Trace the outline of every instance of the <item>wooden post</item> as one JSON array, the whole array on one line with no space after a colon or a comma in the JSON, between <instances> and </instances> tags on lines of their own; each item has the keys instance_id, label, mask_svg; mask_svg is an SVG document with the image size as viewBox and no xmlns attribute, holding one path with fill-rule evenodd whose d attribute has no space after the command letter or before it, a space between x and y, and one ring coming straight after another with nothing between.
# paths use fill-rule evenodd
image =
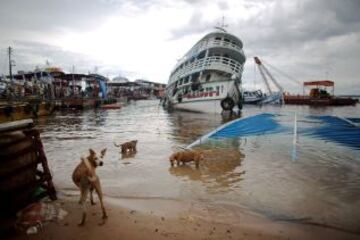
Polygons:
<instances>
[{"instance_id":1,"label":"wooden post","mask_svg":"<svg viewBox=\"0 0 360 240\"><path fill-rule=\"evenodd\" d=\"M25 134L32 137L34 142L35 148L39 159L39 163L42 165L43 171L44 172L38 171L39 172L37 174L40 178L39 182L45 184L43 185L46 190L47 196L48 194L51 200L57 200L56 191L52 181L52 177L49 168L41 139L39 130L35 129L31 129L29 130L24 130Z\"/></svg>"}]
</instances>

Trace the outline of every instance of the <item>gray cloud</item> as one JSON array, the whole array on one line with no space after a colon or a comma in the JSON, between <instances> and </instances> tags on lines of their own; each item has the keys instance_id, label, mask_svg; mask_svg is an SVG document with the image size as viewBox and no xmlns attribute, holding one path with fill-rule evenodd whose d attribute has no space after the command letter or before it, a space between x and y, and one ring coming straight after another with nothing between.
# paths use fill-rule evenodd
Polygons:
<instances>
[{"instance_id":1,"label":"gray cloud","mask_svg":"<svg viewBox=\"0 0 360 240\"><path fill-rule=\"evenodd\" d=\"M202 33L207 31L212 28L211 23L206 21L203 16L202 12L198 10L196 10L192 15L190 19L187 24L186 23L183 27L174 29L171 33L171 37L170 40L181 38L185 36L188 36L193 34Z\"/></svg>"},{"instance_id":2,"label":"gray cloud","mask_svg":"<svg viewBox=\"0 0 360 240\"><path fill-rule=\"evenodd\" d=\"M343 16L359 16L360 4L354 4L355 1L350 0L340 1L329 1L322 0L318 1L309 1L299 2L290 9L284 7L283 1L278 1L266 12L262 12L258 15L264 15L264 17L256 16L243 23L242 26L251 33L257 32L259 34L246 34L248 41L248 45L261 43L262 47L269 48L293 45L294 44L303 44L317 40L324 40L333 37L360 31L360 17L351 17L347 18ZM256 31L251 29L255 27ZM342 6L338 8L339 4Z\"/></svg>"},{"instance_id":3,"label":"gray cloud","mask_svg":"<svg viewBox=\"0 0 360 240\"><path fill-rule=\"evenodd\" d=\"M218 4L219 9L223 11L224 10L228 10L229 8L229 6L227 2L223 1L220 1L216 4Z\"/></svg>"},{"instance_id":4,"label":"gray cloud","mask_svg":"<svg viewBox=\"0 0 360 240\"><path fill-rule=\"evenodd\" d=\"M224 13L226 19L230 20L229 32L241 38L244 43L244 51L248 57L243 78L245 83L250 83L254 77L254 67L252 57L257 55L278 68L300 81L323 78L327 77L335 80L339 91L345 91L359 94L360 86L358 64L360 60L360 0L319 0L315 1L307 0L290 1L282 0L242 0L243 5L252 15L245 17L231 15L227 16L226 12L231 12L231 3L221 0L216 2L220 17ZM142 73L126 72L126 69L121 69L117 66L104 66L99 62L84 55L63 51L58 47L39 43L46 42L47 34L55 36L62 29L69 29L75 32L87 31L94 28L108 17L115 16L128 4L139 9L150 9L159 6L180 7L184 4L189 7L190 20L182 26L174 26L169 41L177 40L187 36L204 34L210 31L216 23L203 11L205 5L210 3L206 0L185 0L174 2L159 0L144 1L140 0L80 0L76 1L66 0L59 1L37 0L28 1L12 0L1 0L0 5L0 28L2 33L0 37L0 47L5 48L9 41L22 39L20 46L15 46L20 57L19 64L23 60L28 63L27 67L43 63L47 60L69 68L71 65L84 66L84 71L89 71L88 66L98 66L101 71L116 74L120 73L134 75ZM284 85L291 90L296 90L294 84L288 83L284 79ZM29 42L28 39L36 42Z\"/></svg>"},{"instance_id":5,"label":"gray cloud","mask_svg":"<svg viewBox=\"0 0 360 240\"><path fill-rule=\"evenodd\" d=\"M25 1L21 0L2 0L0 3L0 25L1 29L6 29L10 31L13 29L30 31L44 31L49 32L56 31L60 28L74 28L80 31L95 26L99 20L105 17L112 12L115 3L106 1L96 0L79 0L75 1L69 0L56 1L40 0Z\"/></svg>"},{"instance_id":6,"label":"gray cloud","mask_svg":"<svg viewBox=\"0 0 360 240\"><path fill-rule=\"evenodd\" d=\"M123 76L134 75L134 73L122 70L120 66L106 65L87 55L62 50L60 47L54 46L37 42L25 41L15 41L16 48L13 49L13 58L16 64L14 68L15 72L19 70L31 71L38 67L45 67L47 62L49 62L51 66L61 67L65 72L72 72L73 66L75 67L75 73L87 73L96 71L106 76L125 75ZM8 68L7 58L1 58L0 71L7 74ZM5 53L5 49L2 49L1 53Z\"/></svg>"},{"instance_id":7,"label":"gray cloud","mask_svg":"<svg viewBox=\"0 0 360 240\"><path fill-rule=\"evenodd\" d=\"M360 8L360 1L328 1L322 0L320 1L312 1L298 2L291 6L285 6L286 2L276 1L265 10L253 17L232 27L234 34L241 37L244 43L244 48L249 58L244 75L244 82L250 82L254 79L253 61L251 57L255 55L262 57L295 78L301 81L329 78L336 81L338 93L350 92L354 94L360 94L360 82L358 78L359 72L356 66L360 60L360 18L358 12ZM282 75L277 77L284 80L283 84L291 91L298 91L302 89L290 85Z\"/></svg>"},{"instance_id":8,"label":"gray cloud","mask_svg":"<svg viewBox=\"0 0 360 240\"><path fill-rule=\"evenodd\" d=\"M76 66L78 71L90 71L89 66L95 66L100 63L97 63L92 59L85 55L62 50L61 48L55 46L34 42L27 41L21 40L23 41L15 41L14 44L16 47L14 50L14 58L17 63L16 69L27 70L33 70L35 66L44 66L47 60L53 65L62 67L66 71L71 71L72 66ZM87 69L84 69L84 66L87 66Z\"/></svg>"}]
</instances>

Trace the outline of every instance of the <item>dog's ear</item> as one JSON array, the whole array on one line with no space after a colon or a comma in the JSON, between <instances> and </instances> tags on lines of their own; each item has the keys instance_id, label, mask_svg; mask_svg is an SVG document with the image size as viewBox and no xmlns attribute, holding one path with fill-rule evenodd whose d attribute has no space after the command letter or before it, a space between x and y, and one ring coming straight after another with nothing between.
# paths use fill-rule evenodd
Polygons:
<instances>
[{"instance_id":1,"label":"dog's ear","mask_svg":"<svg viewBox=\"0 0 360 240\"><path fill-rule=\"evenodd\" d=\"M103 158L107 150L107 148L105 148L101 150L101 158Z\"/></svg>"},{"instance_id":2,"label":"dog's ear","mask_svg":"<svg viewBox=\"0 0 360 240\"><path fill-rule=\"evenodd\" d=\"M91 156L94 156L96 154L94 150L90 148L89 151Z\"/></svg>"}]
</instances>

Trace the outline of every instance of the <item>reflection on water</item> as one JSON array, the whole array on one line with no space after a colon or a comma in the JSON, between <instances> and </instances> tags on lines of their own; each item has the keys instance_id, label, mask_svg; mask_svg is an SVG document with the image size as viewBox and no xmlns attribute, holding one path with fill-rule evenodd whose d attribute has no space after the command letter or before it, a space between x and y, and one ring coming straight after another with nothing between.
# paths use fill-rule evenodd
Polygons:
<instances>
[{"instance_id":1,"label":"reflection on water","mask_svg":"<svg viewBox=\"0 0 360 240\"><path fill-rule=\"evenodd\" d=\"M120 153L121 155L121 159L135 158L134 157L136 156L136 152L128 152L124 153Z\"/></svg>"},{"instance_id":2,"label":"reflection on water","mask_svg":"<svg viewBox=\"0 0 360 240\"><path fill-rule=\"evenodd\" d=\"M240 168L242 162L244 158L244 154L236 149L206 149L203 153L204 157L203 161L201 161L199 169L196 169L195 166L190 166L186 165L174 167L170 167L169 170L170 173L176 176L186 180L197 181L201 181L209 193L216 193L232 191L236 188L237 183L242 180L242 176L246 172Z\"/></svg>"},{"instance_id":3,"label":"reflection on water","mask_svg":"<svg viewBox=\"0 0 360 240\"><path fill-rule=\"evenodd\" d=\"M65 189L75 189L70 176L83 155L87 154L89 148L99 149L108 148L103 167L97 170L101 180L105 194L114 197L152 197L200 200L243 206L276 219L305 219L309 221L356 231L360 230L360 169L359 152L330 142L300 137L296 161L291 161L292 136L283 134L246 137L226 140L212 140L200 146L205 151L205 159L197 170L192 163L181 167L170 167L169 156L225 122L235 117L210 114L200 114L185 112L167 112L162 109L157 101L139 101L130 104L119 110L104 110L77 112L62 112L48 118L40 119L39 123L46 152L56 186ZM318 114L360 117L360 107L337 107L313 108L306 106L287 106L283 107L267 106L260 107L244 106L241 118L262 112L289 114L296 112L303 115ZM126 157L112 144L127 141L138 139L137 153Z\"/></svg>"}]
</instances>

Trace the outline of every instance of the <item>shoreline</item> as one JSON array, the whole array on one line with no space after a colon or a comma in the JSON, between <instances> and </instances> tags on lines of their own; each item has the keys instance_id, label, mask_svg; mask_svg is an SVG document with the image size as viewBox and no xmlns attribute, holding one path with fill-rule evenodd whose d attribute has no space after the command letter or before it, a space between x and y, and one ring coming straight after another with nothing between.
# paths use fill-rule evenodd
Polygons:
<instances>
[{"instance_id":1,"label":"shoreline","mask_svg":"<svg viewBox=\"0 0 360 240\"><path fill-rule=\"evenodd\" d=\"M103 226L98 225L101 221L101 210L96 196L95 199L96 205L92 206L87 201L87 211L88 215L86 224L82 228L77 225L81 217L81 209L77 202L78 196L70 196L59 193L59 200L53 202L69 213L62 221L46 224L37 234L27 235L23 232L17 232L6 238L19 240L26 239L50 239L54 240L73 239L165 239L173 240L180 239L248 239L262 240L267 239L358 239L359 235L321 226L272 220L260 215L239 207L215 204L199 201L184 201L168 199L118 198L105 197L105 205L109 217Z\"/></svg>"}]
</instances>

